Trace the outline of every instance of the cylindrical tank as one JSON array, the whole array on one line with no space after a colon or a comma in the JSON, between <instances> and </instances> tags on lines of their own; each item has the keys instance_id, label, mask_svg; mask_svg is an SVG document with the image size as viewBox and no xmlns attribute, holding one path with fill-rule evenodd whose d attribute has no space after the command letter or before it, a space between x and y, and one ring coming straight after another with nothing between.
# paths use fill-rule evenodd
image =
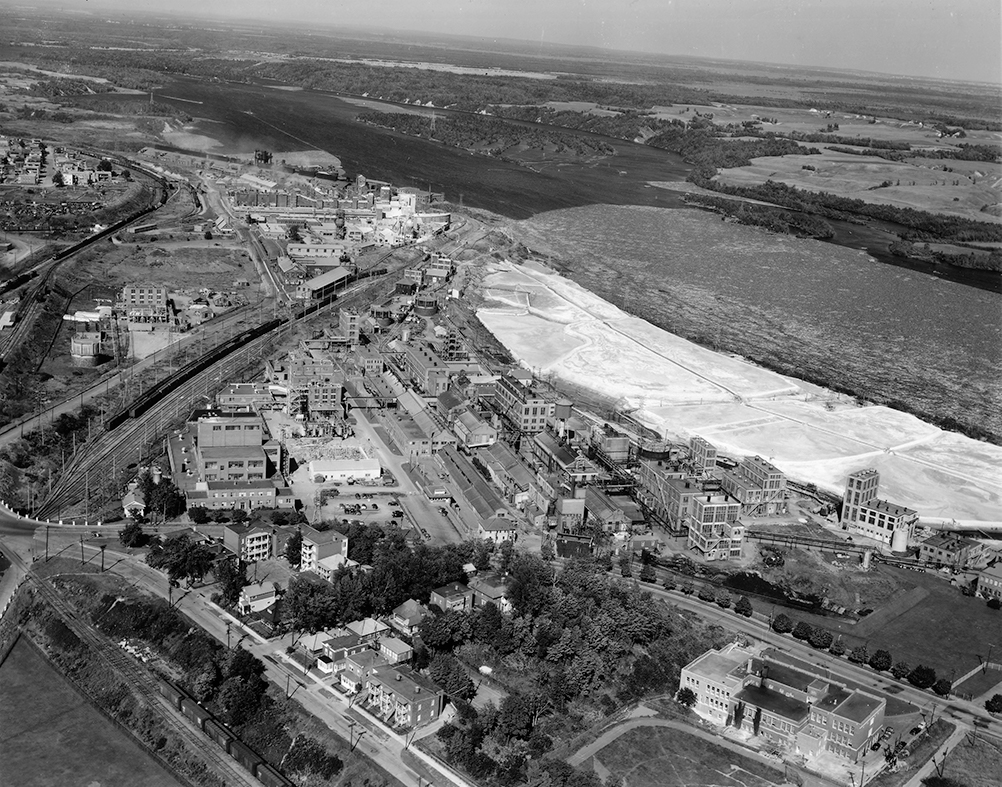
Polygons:
<instances>
[{"instance_id":1,"label":"cylindrical tank","mask_svg":"<svg viewBox=\"0 0 1002 787\"><path fill-rule=\"evenodd\" d=\"M570 400L564 399L560 399L554 403L554 417L558 419L566 419L570 418L572 414L573 404Z\"/></svg>"},{"instance_id":2,"label":"cylindrical tank","mask_svg":"<svg viewBox=\"0 0 1002 787\"><path fill-rule=\"evenodd\" d=\"M903 529L898 529L892 534L891 548L893 552L903 552L907 551L908 541L908 537L907 530Z\"/></svg>"},{"instance_id":3,"label":"cylindrical tank","mask_svg":"<svg viewBox=\"0 0 1002 787\"><path fill-rule=\"evenodd\" d=\"M414 312L421 316L427 317L432 316L438 312L438 303L436 298L424 296L420 296L415 299Z\"/></svg>"}]
</instances>

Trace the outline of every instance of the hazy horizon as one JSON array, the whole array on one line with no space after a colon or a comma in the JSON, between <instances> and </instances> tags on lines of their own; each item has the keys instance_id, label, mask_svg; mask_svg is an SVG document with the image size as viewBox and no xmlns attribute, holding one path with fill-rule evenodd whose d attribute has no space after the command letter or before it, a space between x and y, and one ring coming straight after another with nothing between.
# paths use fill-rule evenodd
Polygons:
<instances>
[{"instance_id":1,"label":"hazy horizon","mask_svg":"<svg viewBox=\"0 0 1002 787\"><path fill-rule=\"evenodd\" d=\"M1002 5L996 0L843 0L549 0L541 3L527 0L385 0L377 5L366 0L341 0L335 5L323 0L288 0L279 7L271 0L216 0L208 8L203 0L47 0L39 5L95 13L113 9L122 13L171 13L211 19L227 18L268 22L314 22L326 27L344 26L385 32L447 34L490 40L509 39L530 42L592 46L608 50L765 63L803 68L827 68L995 84L1002 84Z\"/></svg>"}]
</instances>

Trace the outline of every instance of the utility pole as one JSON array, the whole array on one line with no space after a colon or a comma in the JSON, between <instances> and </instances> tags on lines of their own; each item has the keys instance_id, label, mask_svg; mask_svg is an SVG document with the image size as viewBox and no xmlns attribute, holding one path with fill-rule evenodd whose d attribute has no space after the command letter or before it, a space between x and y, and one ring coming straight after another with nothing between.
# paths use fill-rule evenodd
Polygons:
<instances>
[{"instance_id":1,"label":"utility pole","mask_svg":"<svg viewBox=\"0 0 1002 787\"><path fill-rule=\"evenodd\" d=\"M84 565L84 537L82 534L80 537L81 559L81 565Z\"/></svg>"},{"instance_id":2,"label":"utility pole","mask_svg":"<svg viewBox=\"0 0 1002 787\"><path fill-rule=\"evenodd\" d=\"M106 545L102 544L100 547L101 561L101 573L105 572L104 571L104 560Z\"/></svg>"}]
</instances>

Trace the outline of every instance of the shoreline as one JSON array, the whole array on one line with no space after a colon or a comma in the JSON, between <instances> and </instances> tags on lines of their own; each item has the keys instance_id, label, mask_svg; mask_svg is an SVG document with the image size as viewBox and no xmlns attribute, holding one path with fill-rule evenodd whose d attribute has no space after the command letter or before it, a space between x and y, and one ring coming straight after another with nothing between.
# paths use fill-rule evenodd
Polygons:
<instances>
[{"instance_id":1,"label":"shoreline","mask_svg":"<svg viewBox=\"0 0 1002 787\"><path fill-rule=\"evenodd\" d=\"M919 510L922 524L933 525L954 521L978 528L1002 523L1002 489L991 470L1002 463L1002 448L950 432L896 409L881 405L858 405L854 399L811 382L764 367L754 359L708 349L620 309L560 273L553 264L540 260L518 263L507 261L491 265L482 280L477 318L525 368L626 403L635 418L671 440L701 435L729 455L766 457L790 476L841 495L847 473L874 465L882 473L882 495L899 504Z\"/></svg>"}]
</instances>

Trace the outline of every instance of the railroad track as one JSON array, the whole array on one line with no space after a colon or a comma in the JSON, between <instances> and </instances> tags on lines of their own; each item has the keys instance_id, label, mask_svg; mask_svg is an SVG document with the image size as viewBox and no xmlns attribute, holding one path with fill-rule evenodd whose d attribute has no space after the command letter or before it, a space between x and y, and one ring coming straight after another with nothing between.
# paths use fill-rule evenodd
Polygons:
<instances>
[{"instance_id":1,"label":"railroad track","mask_svg":"<svg viewBox=\"0 0 1002 787\"><path fill-rule=\"evenodd\" d=\"M170 703L155 690L150 674L120 649L100 634L71 607L46 580L38 576L33 570L28 570L28 577L45 600L59 615L67 626L82 640L89 644L110 669L126 680L132 691L139 694L151 707L161 709L159 716L166 727L178 735L184 742L189 750L201 758L212 773L216 774L228 785L244 785L248 787L260 787L260 783L244 770L211 740L179 718Z\"/></svg>"}]
</instances>

